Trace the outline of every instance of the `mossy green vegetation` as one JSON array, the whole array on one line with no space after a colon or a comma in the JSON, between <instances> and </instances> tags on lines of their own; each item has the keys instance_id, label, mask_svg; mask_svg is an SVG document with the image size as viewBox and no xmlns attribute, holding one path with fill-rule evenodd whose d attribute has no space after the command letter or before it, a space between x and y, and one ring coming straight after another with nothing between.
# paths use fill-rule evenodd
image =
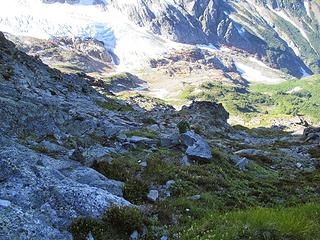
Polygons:
<instances>
[{"instance_id":1,"label":"mossy green vegetation","mask_svg":"<svg viewBox=\"0 0 320 240\"><path fill-rule=\"evenodd\" d=\"M188 88L183 92L181 96L187 100L193 100L216 101L221 102L226 109L231 115L235 116L239 116L243 118L248 120L252 118L257 116L261 112L265 112L268 107L273 105L274 101L267 95L259 93L254 93L250 92L246 87L231 85L224 85L207 82L198 87L202 91L194 91L195 87Z\"/></svg>"},{"instance_id":2,"label":"mossy green vegetation","mask_svg":"<svg viewBox=\"0 0 320 240\"><path fill-rule=\"evenodd\" d=\"M264 84L253 84L248 87L232 85L223 85L210 82L205 83L198 87L201 91L195 91L196 87L191 86L185 89L180 97L186 100L196 100L217 101L222 103L231 116L242 118L248 126L254 126L256 124L249 122L255 118L259 118L258 125L263 126L270 126L273 119L277 118L288 119L297 116L304 116L311 119L315 123L320 123L320 74L315 76L304 78L300 80L289 80L279 84L270 85Z\"/></svg>"},{"instance_id":3,"label":"mossy green vegetation","mask_svg":"<svg viewBox=\"0 0 320 240\"><path fill-rule=\"evenodd\" d=\"M183 120L181 121L177 124L177 128L179 129L180 134L187 132L189 129L190 131L190 125L187 121Z\"/></svg>"},{"instance_id":4,"label":"mossy green vegetation","mask_svg":"<svg viewBox=\"0 0 320 240\"><path fill-rule=\"evenodd\" d=\"M123 73L119 73L108 76L103 79L106 83L112 83L113 81L122 80L126 80L130 81L130 80L133 76L133 75L127 72L121 72Z\"/></svg>"},{"instance_id":5,"label":"mossy green vegetation","mask_svg":"<svg viewBox=\"0 0 320 240\"><path fill-rule=\"evenodd\" d=\"M310 156L314 158L318 158L320 161L320 146L316 146L312 148L309 150L309 152Z\"/></svg>"},{"instance_id":6,"label":"mossy green vegetation","mask_svg":"<svg viewBox=\"0 0 320 240\"><path fill-rule=\"evenodd\" d=\"M157 151L147 154L141 149L137 149L124 155L114 155L111 163L105 162L94 163L92 167L107 177L111 179L122 181L125 183L124 190L124 197L134 204L142 204L147 201L146 197L150 186L155 185L163 184L167 181L174 178L176 168L175 163L177 163L182 156L181 153L173 150L169 151L166 149L159 148ZM146 160L147 166L143 168L140 164L142 159Z\"/></svg>"},{"instance_id":7,"label":"mossy green vegetation","mask_svg":"<svg viewBox=\"0 0 320 240\"><path fill-rule=\"evenodd\" d=\"M86 240L90 232L96 239L103 240L118 239L120 240L125 239L129 239L129 237L133 231L142 231L143 226L147 225L147 219L140 210L134 207L125 207L111 206L104 214L101 219L89 218L79 218L71 225L70 230L75 240Z\"/></svg>"},{"instance_id":8,"label":"mossy green vegetation","mask_svg":"<svg viewBox=\"0 0 320 240\"><path fill-rule=\"evenodd\" d=\"M320 222L320 204L310 203L289 208L255 208L246 210L234 211L221 215L217 214L213 214L207 217L205 220L194 223L189 230L181 234L181 239L205 239L228 240L248 239L257 240L314 240L319 239L320 234L320 230L319 226Z\"/></svg>"},{"instance_id":9,"label":"mossy green vegetation","mask_svg":"<svg viewBox=\"0 0 320 240\"><path fill-rule=\"evenodd\" d=\"M312 118L315 122L320 122L320 75L304 78L300 80L291 80L275 85L253 85L251 89L253 93L263 93L268 95L274 100L276 104L274 109L269 113L272 114L304 115Z\"/></svg>"},{"instance_id":10,"label":"mossy green vegetation","mask_svg":"<svg viewBox=\"0 0 320 240\"><path fill-rule=\"evenodd\" d=\"M134 231L142 231L143 227L146 223L146 220L144 216L140 210L134 207L124 207L112 206L112 207L108 209L102 218L102 220L108 222L116 227L120 232L124 232L128 234L130 234Z\"/></svg>"},{"instance_id":11,"label":"mossy green vegetation","mask_svg":"<svg viewBox=\"0 0 320 240\"><path fill-rule=\"evenodd\" d=\"M8 80L12 79L11 78L14 74L14 68L10 65L9 67L8 65L2 73L3 78L8 81Z\"/></svg>"},{"instance_id":12,"label":"mossy green vegetation","mask_svg":"<svg viewBox=\"0 0 320 240\"><path fill-rule=\"evenodd\" d=\"M249 164L245 173L237 169L229 159L228 153L218 147L213 148L214 162L207 164L194 164L190 166L182 166L178 161L183 157L183 153L178 149L166 149L160 148L153 152L146 152L141 149L131 151L124 155L114 155L112 163L96 165L93 167L109 178L125 181L124 197L135 204L148 204L148 209L143 213L147 219L147 227L150 235L148 239L158 239L163 231L173 239L266 239L287 239L291 240L302 239L316 239L319 230L315 227L319 222L319 203L318 194L320 190L319 175L317 171L308 173L283 170L275 170L270 168L270 162L257 159ZM164 185L169 180L176 181L170 188L170 196L149 206L147 195L151 187ZM140 159L147 161L147 166L140 166ZM94 234L95 239L101 239L98 234ZM117 236L111 239L127 239ZM314 204L304 204L309 202L314 202ZM263 130L261 134L267 135Z\"/></svg>"}]
</instances>

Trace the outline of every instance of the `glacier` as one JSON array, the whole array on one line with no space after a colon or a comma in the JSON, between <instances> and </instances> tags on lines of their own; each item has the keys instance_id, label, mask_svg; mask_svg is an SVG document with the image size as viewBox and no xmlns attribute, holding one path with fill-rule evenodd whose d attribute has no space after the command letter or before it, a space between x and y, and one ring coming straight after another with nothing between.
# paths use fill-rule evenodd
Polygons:
<instances>
[{"instance_id":1,"label":"glacier","mask_svg":"<svg viewBox=\"0 0 320 240\"><path fill-rule=\"evenodd\" d=\"M95 0L80 0L79 3L73 4L54 2L56 3L44 3L40 0L11 0L1 5L0 12L0 31L20 36L24 36L33 37L41 39L51 39L59 37L76 38L86 39L93 38L103 42L107 51L113 52L119 58L118 67L118 71L130 71L142 67L145 62L151 58L159 55L177 46L177 44L152 33L143 28L138 26L133 23L125 16L111 5L108 1L103 1L103 4L94 4Z\"/></svg>"}]
</instances>

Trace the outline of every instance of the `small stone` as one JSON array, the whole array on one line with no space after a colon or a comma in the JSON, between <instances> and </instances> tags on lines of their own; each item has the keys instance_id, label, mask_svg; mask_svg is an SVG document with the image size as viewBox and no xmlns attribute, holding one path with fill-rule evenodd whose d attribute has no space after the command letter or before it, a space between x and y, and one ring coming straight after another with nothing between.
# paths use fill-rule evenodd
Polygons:
<instances>
[{"instance_id":1,"label":"small stone","mask_svg":"<svg viewBox=\"0 0 320 240\"><path fill-rule=\"evenodd\" d=\"M168 181L167 181L165 186L167 190L169 190L171 186L175 184L175 181L174 180L170 180Z\"/></svg>"},{"instance_id":2,"label":"small stone","mask_svg":"<svg viewBox=\"0 0 320 240\"><path fill-rule=\"evenodd\" d=\"M174 180L170 180L166 182L166 183L163 187L164 194L166 197L170 197L171 195L170 188L173 187L171 186L175 184L175 181Z\"/></svg>"},{"instance_id":3,"label":"small stone","mask_svg":"<svg viewBox=\"0 0 320 240\"><path fill-rule=\"evenodd\" d=\"M297 164L296 162L296 167L299 169L303 168L303 164L302 164L298 162Z\"/></svg>"},{"instance_id":4,"label":"small stone","mask_svg":"<svg viewBox=\"0 0 320 240\"><path fill-rule=\"evenodd\" d=\"M241 171L245 171L248 164L249 164L249 160L245 157L236 156L235 154L235 156L231 156L230 159L231 161L235 163L235 167L236 165Z\"/></svg>"},{"instance_id":5,"label":"small stone","mask_svg":"<svg viewBox=\"0 0 320 240\"><path fill-rule=\"evenodd\" d=\"M146 168L148 164L147 163L146 161L140 161L139 164L141 167Z\"/></svg>"},{"instance_id":6,"label":"small stone","mask_svg":"<svg viewBox=\"0 0 320 240\"><path fill-rule=\"evenodd\" d=\"M150 190L147 196L148 200L152 202L156 202L159 196L159 191L157 190Z\"/></svg>"},{"instance_id":7,"label":"small stone","mask_svg":"<svg viewBox=\"0 0 320 240\"><path fill-rule=\"evenodd\" d=\"M192 200L196 201L201 199L201 195L193 195L192 197L191 195L191 200Z\"/></svg>"},{"instance_id":8,"label":"small stone","mask_svg":"<svg viewBox=\"0 0 320 240\"><path fill-rule=\"evenodd\" d=\"M244 171L245 170L247 165L249 164L249 160L248 159L244 157L245 158L241 158L237 164L235 165L238 166L241 171Z\"/></svg>"},{"instance_id":9,"label":"small stone","mask_svg":"<svg viewBox=\"0 0 320 240\"><path fill-rule=\"evenodd\" d=\"M91 232L90 231L87 237L87 240L94 240L94 238Z\"/></svg>"},{"instance_id":10,"label":"small stone","mask_svg":"<svg viewBox=\"0 0 320 240\"><path fill-rule=\"evenodd\" d=\"M138 240L139 238L139 233L136 231L135 231L131 234L130 239L131 240Z\"/></svg>"},{"instance_id":11,"label":"small stone","mask_svg":"<svg viewBox=\"0 0 320 240\"><path fill-rule=\"evenodd\" d=\"M11 206L11 202L7 200L1 200L0 198L0 207L6 208L10 206Z\"/></svg>"},{"instance_id":12,"label":"small stone","mask_svg":"<svg viewBox=\"0 0 320 240\"><path fill-rule=\"evenodd\" d=\"M162 240L167 240L170 239L166 236L163 236L159 239Z\"/></svg>"}]
</instances>

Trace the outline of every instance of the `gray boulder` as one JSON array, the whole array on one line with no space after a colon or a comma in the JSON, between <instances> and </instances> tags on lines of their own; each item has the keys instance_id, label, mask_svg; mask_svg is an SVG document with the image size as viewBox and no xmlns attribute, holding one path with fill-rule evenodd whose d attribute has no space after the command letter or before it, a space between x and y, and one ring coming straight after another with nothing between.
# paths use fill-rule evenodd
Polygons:
<instances>
[{"instance_id":1,"label":"gray boulder","mask_svg":"<svg viewBox=\"0 0 320 240\"><path fill-rule=\"evenodd\" d=\"M187 131L187 132L181 135L180 140L183 145L187 146L186 155L190 158L196 160L202 160L208 162L212 161L212 154L211 149L209 145L206 140L204 140L201 136L197 134L192 131Z\"/></svg>"},{"instance_id":2,"label":"gray boulder","mask_svg":"<svg viewBox=\"0 0 320 240\"><path fill-rule=\"evenodd\" d=\"M306 142L309 142L320 143L320 127L317 128L313 127L308 127L310 128L306 128L303 133L303 137Z\"/></svg>"},{"instance_id":3,"label":"gray boulder","mask_svg":"<svg viewBox=\"0 0 320 240\"><path fill-rule=\"evenodd\" d=\"M64 175L80 183L85 184L106 190L115 195L121 197L123 196L123 191L122 191L124 184L124 183L119 181L113 180L107 178L103 175L90 168L81 166L77 166L79 167L72 168L70 171L69 169L60 171L64 174Z\"/></svg>"}]
</instances>

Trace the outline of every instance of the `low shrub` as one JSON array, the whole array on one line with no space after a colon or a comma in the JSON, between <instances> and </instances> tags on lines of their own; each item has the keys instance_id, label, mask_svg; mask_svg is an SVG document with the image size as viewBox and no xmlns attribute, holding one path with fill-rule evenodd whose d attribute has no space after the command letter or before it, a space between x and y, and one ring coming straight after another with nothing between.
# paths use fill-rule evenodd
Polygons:
<instances>
[{"instance_id":1,"label":"low shrub","mask_svg":"<svg viewBox=\"0 0 320 240\"><path fill-rule=\"evenodd\" d=\"M132 179L132 180L125 183L124 190L124 198L134 204L142 204L146 202L146 197L148 193L149 188L147 183L144 181L136 179Z\"/></svg>"},{"instance_id":2,"label":"low shrub","mask_svg":"<svg viewBox=\"0 0 320 240\"><path fill-rule=\"evenodd\" d=\"M187 121L183 120L181 121L177 124L177 128L179 129L179 133L182 134L188 131L189 129L190 131L190 125Z\"/></svg>"},{"instance_id":3,"label":"low shrub","mask_svg":"<svg viewBox=\"0 0 320 240\"><path fill-rule=\"evenodd\" d=\"M146 223L146 219L143 214L139 209L132 207L127 207L111 206L107 211L102 218L102 220L109 223L114 227L120 231L130 234L134 231L142 231L143 227Z\"/></svg>"}]
</instances>

